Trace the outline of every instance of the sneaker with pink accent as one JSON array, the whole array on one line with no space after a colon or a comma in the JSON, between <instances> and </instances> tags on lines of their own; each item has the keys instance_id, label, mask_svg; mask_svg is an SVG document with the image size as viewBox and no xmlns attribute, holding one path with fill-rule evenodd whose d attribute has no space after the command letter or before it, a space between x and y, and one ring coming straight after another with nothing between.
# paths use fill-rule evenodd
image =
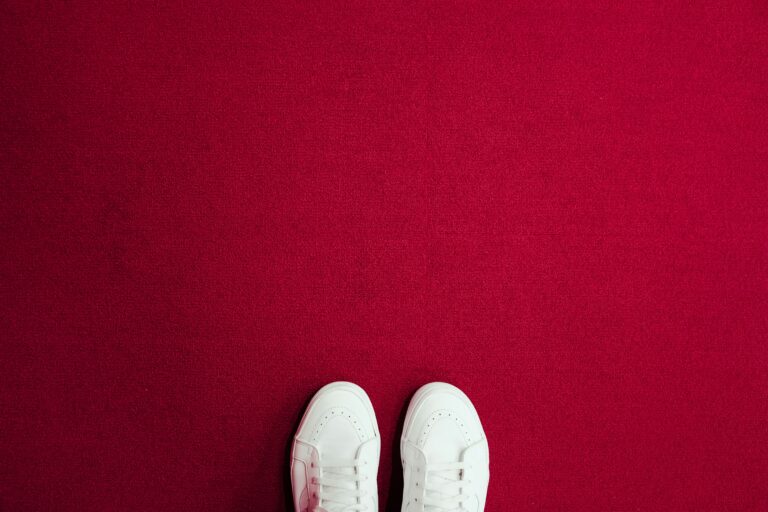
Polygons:
<instances>
[{"instance_id":1,"label":"sneaker with pink accent","mask_svg":"<svg viewBox=\"0 0 768 512\"><path fill-rule=\"evenodd\" d=\"M359 386L346 382L335 382L321 388L312 399L303 417L294 439L291 460L291 480L296 512L378 512L377 475L380 452L380 438L374 411L369 398Z\"/></svg>"}]
</instances>

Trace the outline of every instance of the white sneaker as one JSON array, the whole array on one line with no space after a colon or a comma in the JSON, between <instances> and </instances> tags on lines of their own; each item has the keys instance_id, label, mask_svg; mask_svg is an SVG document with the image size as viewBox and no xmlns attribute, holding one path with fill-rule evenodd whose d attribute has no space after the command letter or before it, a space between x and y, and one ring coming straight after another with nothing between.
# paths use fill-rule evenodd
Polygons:
<instances>
[{"instance_id":1,"label":"white sneaker","mask_svg":"<svg viewBox=\"0 0 768 512\"><path fill-rule=\"evenodd\" d=\"M322 387L312 399L303 417L294 440L291 459L291 477L295 512L378 512L377 475L380 451L380 438L373 407L366 393L357 385L346 382L335 382Z\"/></svg>"},{"instance_id":2,"label":"white sneaker","mask_svg":"<svg viewBox=\"0 0 768 512\"><path fill-rule=\"evenodd\" d=\"M401 441L401 455L404 473L404 487L402 512L442 512L453 511L480 512L484 510L489 479L489 448L479 417L471 402L463 392L454 386L444 383L432 383L424 386L417 391L408 408Z\"/></svg>"}]
</instances>

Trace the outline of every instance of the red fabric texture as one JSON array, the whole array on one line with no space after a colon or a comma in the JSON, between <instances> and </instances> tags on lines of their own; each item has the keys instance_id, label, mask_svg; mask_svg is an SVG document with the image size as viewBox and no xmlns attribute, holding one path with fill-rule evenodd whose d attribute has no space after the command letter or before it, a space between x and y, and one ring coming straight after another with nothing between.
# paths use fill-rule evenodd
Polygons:
<instances>
[{"instance_id":1,"label":"red fabric texture","mask_svg":"<svg viewBox=\"0 0 768 512\"><path fill-rule=\"evenodd\" d=\"M409 398L420 385L437 380L457 384L474 400L490 440L492 473L487 510L768 510L768 188L766 138L768 131L768 9L764 2L727 2L695 6L664 2L547 3L343 2L80 2L52 3L9 1L0 6L2 205L0 404L0 508L4 511L289 511L288 446L304 406L319 386L334 380L352 380L367 389L378 415L384 445L379 479L382 510L398 511L402 483L396 440Z\"/></svg>"}]
</instances>

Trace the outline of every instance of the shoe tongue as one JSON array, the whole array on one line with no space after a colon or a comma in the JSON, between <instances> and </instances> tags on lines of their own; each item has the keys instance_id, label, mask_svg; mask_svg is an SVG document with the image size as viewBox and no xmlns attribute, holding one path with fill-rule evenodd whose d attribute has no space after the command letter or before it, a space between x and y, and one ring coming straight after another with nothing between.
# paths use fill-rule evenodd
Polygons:
<instances>
[{"instance_id":1,"label":"shoe tongue","mask_svg":"<svg viewBox=\"0 0 768 512\"><path fill-rule=\"evenodd\" d=\"M345 476L350 476L349 484L347 484L350 489L355 489L355 484L353 479L356 474L354 467L350 466L351 467L345 467L335 468L328 470L336 479L341 479Z\"/></svg>"},{"instance_id":2,"label":"shoe tongue","mask_svg":"<svg viewBox=\"0 0 768 512\"><path fill-rule=\"evenodd\" d=\"M333 479L335 482L332 492L338 494L344 494L344 489L351 491L355 491L357 487L355 481L356 471L351 460L349 466L328 468L323 471L323 477ZM323 507L319 508L317 512L339 512L346 509L351 505L348 503L338 503L332 499L327 501L324 500ZM344 482L346 476L350 478ZM339 498L344 501L347 498Z\"/></svg>"},{"instance_id":3,"label":"shoe tongue","mask_svg":"<svg viewBox=\"0 0 768 512\"><path fill-rule=\"evenodd\" d=\"M426 496L433 498L440 499L450 498L458 493L457 489L443 490L444 486L460 480L462 475L460 469L450 469L440 470L436 468L443 464L454 463L463 459L462 454L460 452L457 460L455 453L445 457L444 453L442 457L431 457L427 466L428 472L426 486L427 487ZM432 512L432 509L426 508L426 512Z\"/></svg>"},{"instance_id":4,"label":"shoe tongue","mask_svg":"<svg viewBox=\"0 0 768 512\"><path fill-rule=\"evenodd\" d=\"M443 490L448 485L461 479L461 470L457 469L437 470L441 465L454 464L463 461L467 443L464 434L455 421L445 417L434 424L430 434L422 448L426 461L428 471L427 478L427 496L438 500L450 498L457 495L459 491L453 486ZM438 510L427 506L426 511L431 512Z\"/></svg>"},{"instance_id":5,"label":"shoe tongue","mask_svg":"<svg viewBox=\"0 0 768 512\"><path fill-rule=\"evenodd\" d=\"M439 471L430 471L427 477L427 490L425 494L428 497L438 499L443 499L451 497L456 494L457 491L453 490L445 491L442 490L444 485L459 480L461 476L460 470L443 470ZM431 512L432 508L427 508L426 510Z\"/></svg>"},{"instance_id":6,"label":"shoe tongue","mask_svg":"<svg viewBox=\"0 0 768 512\"><path fill-rule=\"evenodd\" d=\"M430 485L432 487L438 487L442 484L458 481L461 477L461 473L460 470L446 470L442 471L431 471L427 478L429 479L428 484L434 484L434 486Z\"/></svg>"}]
</instances>

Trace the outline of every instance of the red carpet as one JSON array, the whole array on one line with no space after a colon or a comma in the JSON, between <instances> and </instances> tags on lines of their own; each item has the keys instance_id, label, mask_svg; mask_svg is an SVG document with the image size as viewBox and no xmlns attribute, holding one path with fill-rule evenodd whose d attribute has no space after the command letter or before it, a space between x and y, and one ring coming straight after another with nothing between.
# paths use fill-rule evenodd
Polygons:
<instances>
[{"instance_id":1,"label":"red carpet","mask_svg":"<svg viewBox=\"0 0 768 512\"><path fill-rule=\"evenodd\" d=\"M0 511L288 511L287 446L307 399L325 382L348 379L366 387L377 410L385 447L379 480L382 510L398 511L401 480L396 438L409 395L423 383L439 379L461 386L476 403L490 440L492 472L488 512L527 510L639 511L768 510L768 11L764 2L725 2L698 7L645 2L496 5L473 3L244 2L233 4L76 2L48 5L14 0L0 6L2 221L0 324Z\"/></svg>"}]
</instances>

